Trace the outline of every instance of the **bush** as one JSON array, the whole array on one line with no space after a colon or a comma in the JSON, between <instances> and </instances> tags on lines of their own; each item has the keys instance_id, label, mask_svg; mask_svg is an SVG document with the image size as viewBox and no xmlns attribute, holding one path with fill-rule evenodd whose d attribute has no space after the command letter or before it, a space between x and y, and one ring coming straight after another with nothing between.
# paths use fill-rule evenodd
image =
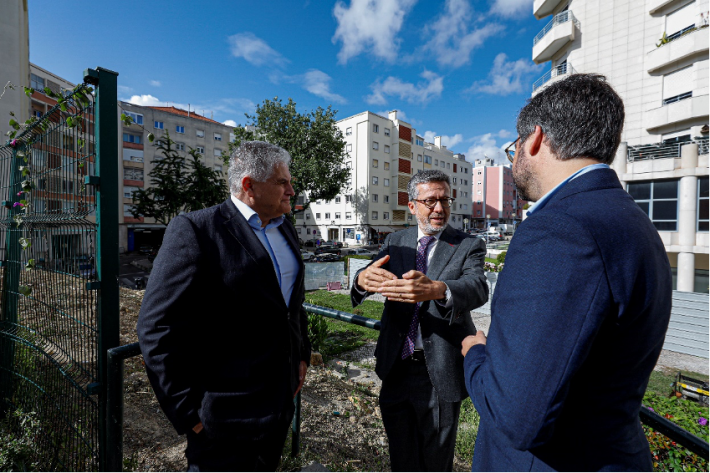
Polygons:
<instances>
[{"instance_id":1,"label":"bush","mask_svg":"<svg viewBox=\"0 0 710 473\"><path fill-rule=\"evenodd\" d=\"M322 315L318 314L308 313L308 334L312 346L312 350L316 352L320 352L328 335L328 326L325 319Z\"/></svg>"},{"instance_id":2,"label":"bush","mask_svg":"<svg viewBox=\"0 0 710 473\"><path fill-rule=\"evenodd\" d=\"M674 397L666 398L652 392L647 392L644 397L643 403L648 408L673 422L677 425L707 442L708 438L708 407L701 406L695 402ZM654 462L654 471L708 471L708 462L665 436L644 425L643 428L649 443Z\"/></svg>"},{"instance_id":3,"label":"bush","mask_svg":"<svg viewBox=\"0 0 710 473\"><path fill-rule=\"evenodd\" d=\"M39 464L38 448L36 444L40 431L40 424L35 413L31 412L27 414L18 409L13 412L9 413L0 425L0 471L37 471Z\"/></svg>"},{"instance_id":4,"label":"bush","mask_svg":"<svg viewBox=\"0 0 710 473\"><path fill-rule=\"evenodd\" d=\"M506 256L507 252L505 250L498 255L496 259L499 264L504 263Z\"/></svg>"}]
</instances>

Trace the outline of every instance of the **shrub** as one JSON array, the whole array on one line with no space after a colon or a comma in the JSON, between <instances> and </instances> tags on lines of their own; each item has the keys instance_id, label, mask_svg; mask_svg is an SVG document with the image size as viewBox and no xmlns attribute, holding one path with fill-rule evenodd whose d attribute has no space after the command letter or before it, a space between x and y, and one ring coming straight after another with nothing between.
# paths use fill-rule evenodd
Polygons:
<instances>
[{"instance_id":1,"label":"shrub","mask_svg":"<svg viewBox=\"0 0 710 473\"><path fill-rule=\"evenodd\" d=\"M498 255L496 259L499 264L500 264L504 263L507 253L505 250Z\"/></svg>"},{"instance_id":2,"label":"shrub","mask_svg":"<svg viewBox=\"0 0 710 473\"><path fill-rule=\"evenodd\" d=\"M328 326L325 319L322 315L318 314L308 313L308 332L313 351L320 352L328 335Z\"/></svg>"},{"instance_id":3,"label":"shrub","mask_svg":"<svg viewBox=\"0 0 710 473\"><path fill-rule=\"evenodd\" d=\"M37 471L39 464L38 446L36 445L40 431L40 425L35 412L25 413L18 409L7 414L0 427L0 471Z\"/></svg>"}]
</instances>

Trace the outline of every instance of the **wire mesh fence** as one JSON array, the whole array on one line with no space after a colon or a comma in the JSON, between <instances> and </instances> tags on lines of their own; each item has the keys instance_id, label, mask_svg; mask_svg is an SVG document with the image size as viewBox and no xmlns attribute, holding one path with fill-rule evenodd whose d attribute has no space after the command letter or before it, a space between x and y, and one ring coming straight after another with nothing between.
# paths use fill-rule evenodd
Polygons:
<instances>
[{"instance_id":1,"label":"wire mesh fence","mask_svg":"<svg viewBox=\"0 0 710 473\"><path fill-rule=\"evenodd\" d=\"M0 316L0 411L11 429L29 415L39 423L34 440L39 470L93 471L99 469L99 403L97 386L99 378L99 326L98 317L96 191L89 178L96 175L96 149L94 103L91 88L84 83L66 95L47 114L28 126L21 135L0 148L0 196L6 199L0 207L0 296L2 300Z\"/></svg>"}]
</instances>

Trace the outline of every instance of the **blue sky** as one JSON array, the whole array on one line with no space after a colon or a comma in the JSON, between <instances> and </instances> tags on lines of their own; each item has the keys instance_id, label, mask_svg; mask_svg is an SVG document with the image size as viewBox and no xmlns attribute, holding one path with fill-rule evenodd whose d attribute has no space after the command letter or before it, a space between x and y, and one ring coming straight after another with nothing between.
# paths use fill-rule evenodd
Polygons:
<instances>
[{"instance_id":1,"label":"blue sky","mask_svg":"<svg viewBox=\"0 0 710 473\"><path fill-rule=\"evenodd\" d=\"M532 39L549 19L537 21L532 14L532 0L327 0L215 1L153 1L93 2L77 0L61 6L55 1L33 0L29 2L30 40L30 61L70 81L80 82L83 69L100 66L119 72L119 99L143 105L173 105L191 109L221 122L245 124L245 116L266 98L293 98L301 112L332 104L341 119L366 110L381 114L396 109L429 141L440 134L450 150L465 153L469 162L486 155L504 160L500 148L515 139L515 117L530 95L531 84L551 67L548 63L537 67L531 60Z\"/></svg>"}]
</instances>

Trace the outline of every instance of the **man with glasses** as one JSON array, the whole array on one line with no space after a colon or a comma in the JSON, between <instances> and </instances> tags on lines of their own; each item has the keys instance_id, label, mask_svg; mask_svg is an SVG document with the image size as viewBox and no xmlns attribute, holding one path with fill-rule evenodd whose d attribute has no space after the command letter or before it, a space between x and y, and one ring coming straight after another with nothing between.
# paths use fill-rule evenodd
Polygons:
<instances>
[{"instance_id":1,"label":"man with glasses","mask_svg":"<svg viewBox=\"0 0 710 473\"><path fill-rule=\"evenodd\" d=\"M535 202L518 228L507 253L505 270L500 274L492 302L489 338L481 332L463 341L465 383L481 419L473 459L472 471L653 471L650 450L639 421L641 402L650 376L662 348L670 316L672 279L669 262L663 243L649 218L625 191L610 166L619 146L625 114L622 100L601 75L577 74L550 85L532 98L519 114L517 125L519 136L512 147L513 177L522 199Z\"/></svg>"},{"instance_id":2,"label":"man with glasses","mask_svg":"<svg viewBox=\"0 0 710 473\"><path fill-rule=\"evenodd\" d=\"M466 397L460 344L465 337L476 333L469 312L484 304L489 296L483 268L486 251L484 242L448 226L452 202L449 177L441 171L427 170L414 175L408 184L409 210L417 219L418 226L388 235L376 261L358 273L351 291L353 306L360 304L370 294L379 293L387 298L382 317L382 326L376 349L376 372L383 382L380 397L382 417L388 437L392 471L452 471L460 402Z\"/></svg>"}]
</instances>

